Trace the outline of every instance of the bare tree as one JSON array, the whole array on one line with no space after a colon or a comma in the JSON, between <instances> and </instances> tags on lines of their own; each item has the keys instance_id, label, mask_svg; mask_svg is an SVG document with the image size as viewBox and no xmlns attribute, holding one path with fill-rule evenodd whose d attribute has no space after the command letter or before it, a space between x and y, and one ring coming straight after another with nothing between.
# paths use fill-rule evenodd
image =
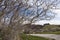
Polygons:
<instances>
[{"instance_id":1,"label":"bare tree","mask_svg":"<svg viewBox=\"0 0 60 40\"><path fill-rule=\"evenodd\" d=\"M4 40L21 40L19 39L19 35L18 35L25 27L23 26L23 23L27 21L28 23L32 24L32 23L35 23L36 21L38 21L38 20L50 20L50 19L53 19L55 17L55 13L52 12L51 9L56 9L57 5L60 4L59 2L60 2L60 0L0 0L0 29L3 29L3 30L8 30L6 31L5 34L7 31L10 31L8 32L9 33L8 36L6 36L7 34L4 36L5 39ZM7 29L8 27L9 29ZM7 39L6 39L7 38Z\"/></svg>"}]
</instances>

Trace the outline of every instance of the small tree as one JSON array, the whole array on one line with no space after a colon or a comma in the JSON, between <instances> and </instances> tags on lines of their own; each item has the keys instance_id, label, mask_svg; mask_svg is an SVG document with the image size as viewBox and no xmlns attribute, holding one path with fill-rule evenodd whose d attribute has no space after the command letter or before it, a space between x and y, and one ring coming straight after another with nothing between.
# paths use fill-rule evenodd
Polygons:
<instances>
[{"instance_id":1,"label":"small tree","mask_svg":"<svg viewBox=\"0 0 60 40\"><path fill-rule=\"evenodd\" d=\"M20 40L18 35L22 31L22 29L24 29L24 27L23 24L24 22L27 22L31 24L36 22L36 21L38 21L38 20L50 20L50 19L53 19L55 17L55 13L52 12L51 9L56 9L57 4L59 4L60 1L59 0L0 0L0 12L1 14L0 14L0 29L6 30L11 32L8 32L9 33L9 35L6 34L4 34L7 35L7 37L8 37L6 40ZM8 27L9 29L7 29ZM32 1L32 2L31 1ZM6 32L5 32L6 33ZM9 39L8 38L9 38Z\"/></svg>"}]
</instances>

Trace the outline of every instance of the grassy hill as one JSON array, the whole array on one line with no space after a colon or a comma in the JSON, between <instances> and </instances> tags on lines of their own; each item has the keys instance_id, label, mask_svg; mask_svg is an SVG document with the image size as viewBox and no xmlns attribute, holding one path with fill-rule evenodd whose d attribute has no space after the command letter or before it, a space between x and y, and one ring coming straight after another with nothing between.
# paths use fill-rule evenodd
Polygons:
<instances>
[{"instance_id":1,"label":"grassy hill","mask_svg":"<svg viewBox=\"0 0 60 40\"><path fill-rule=\"evenodd\" d=\"M40 33L43 33L43 34L60 34L60 26L59 25L46 25L42 28L42 31ZM39 32L38 32L39 33Z\"/></svg>"},{"instance_id":2,"label":"grassy hill","mask_svg":"<svg viewBox=\"0 0 60 40\"><path fill-rule=\"evenodd\" d=\"M43 25L33 25L27 26L26 24L26 28L24 32L25 33L42 33L43 31L43 33L47 32L48 33L52 33L52 32L57 34L58 32L60 35L60 25L56 25L44 24L46 25L41 26Z\"/></svg>"}]
</instances>

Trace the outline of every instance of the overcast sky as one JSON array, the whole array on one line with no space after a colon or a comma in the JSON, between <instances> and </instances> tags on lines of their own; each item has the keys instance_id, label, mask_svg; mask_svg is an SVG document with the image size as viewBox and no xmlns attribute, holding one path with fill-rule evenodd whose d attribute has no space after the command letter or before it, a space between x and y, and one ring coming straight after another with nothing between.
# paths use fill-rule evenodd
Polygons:
<instances>
[{"instance_id":1,"label":"overcast sky","mask_svg":"<svg viewBox=\"0 0 60 40\"><path fill-rule=\"evenodd\" d=\"M55 13L56 13L55 18L51 20L42 20L41 22L41 20L35 23L38 24L42 24L42 25L46 23L48 23L56 25L60 25L60 9L55 9L51 10ZM60 3L56 6L59 8L60 8ZM32 0L30 0L30 3L32 6L31 2L32 4Z\"/></svg>"},{"instance_id":2,"label":"overcast sky","mask_svg":"<svg viewBox=\"0 0 60 40\"><path fill-rule=\"evenodd\" d=\"M55 18L50 20L43 20L36 23L37 24L42 24L42 25L46 23L55 24L56 25L60 25L60 9L57 9L52 11L56 13L56 14Z\"/></svg>"},{"instance_id":3,"label":"overcast sky","mask_svg":"<svg viewBox=\"0 0 60 40\"><path fill-rule=\"evenodd\" d=\"M35 23L38 24L43 24L47 23L60 25L60 9L53 9L52 12L55 12L56 14L54 19L48 20L42 20L41 22L41 20ZM27 3L30 5L34 5L33 4L34 1L31 0ZM60 2L58 6L60 8ZM39 3L38 2L38 4L39 4Z\"/></svg>"}]
</instances>

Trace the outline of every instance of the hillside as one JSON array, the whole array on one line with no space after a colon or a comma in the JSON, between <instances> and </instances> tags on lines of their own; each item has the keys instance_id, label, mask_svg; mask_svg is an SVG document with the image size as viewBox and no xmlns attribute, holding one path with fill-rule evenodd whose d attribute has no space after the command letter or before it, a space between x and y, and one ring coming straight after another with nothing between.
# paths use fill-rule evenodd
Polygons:
<instances>
[{"instance_id":1,"label":"hillside","mask_svg":"<svg viewBox=\"0 0 60 40\"><path fill-rule=\"evenodd\" d=\"M41 26L43 25L32 25L26 24L28 25L25 25L24 33L35 33L46 32L53 32L60 31L60 25L52 25L48 24Z\"/></svg>"}]
</instances>

